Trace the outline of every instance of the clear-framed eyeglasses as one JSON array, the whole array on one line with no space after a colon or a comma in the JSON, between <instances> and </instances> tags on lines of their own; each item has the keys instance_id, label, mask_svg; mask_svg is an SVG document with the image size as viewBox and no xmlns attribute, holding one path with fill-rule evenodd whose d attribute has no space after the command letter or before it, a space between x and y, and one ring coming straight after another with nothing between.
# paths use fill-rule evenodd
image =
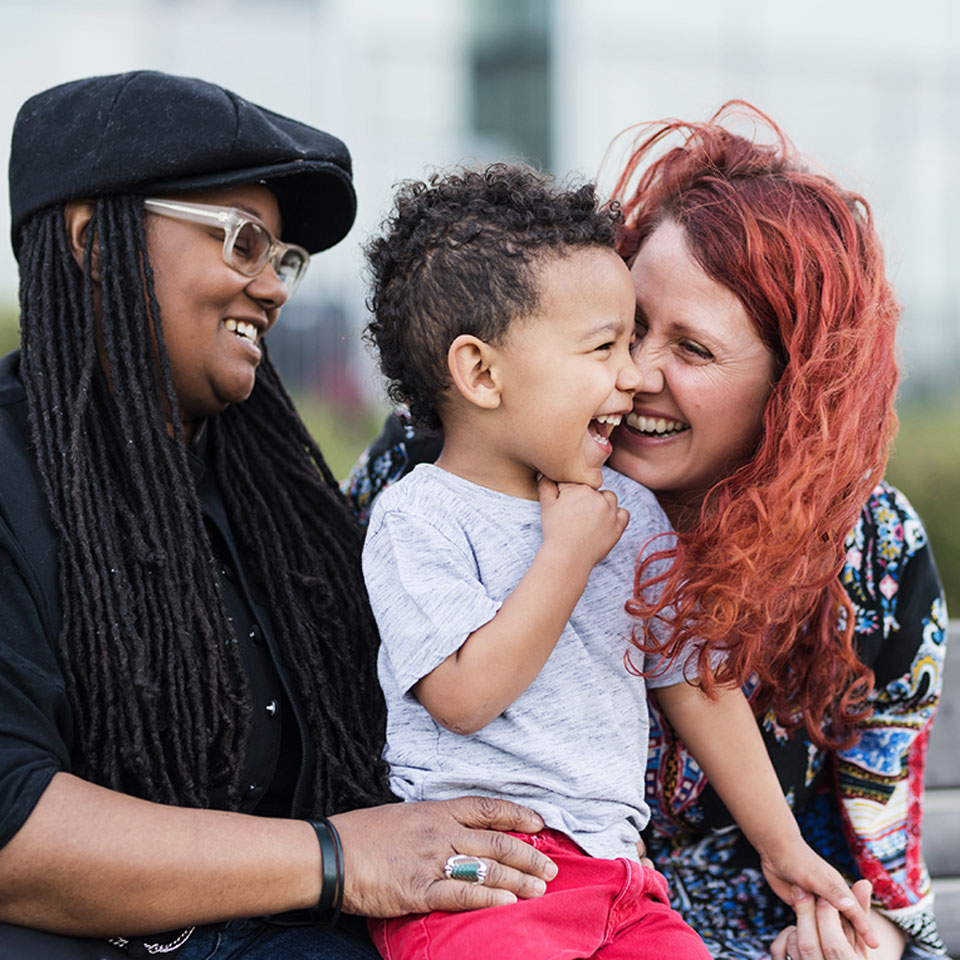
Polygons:
<instances>
[{"instance_id":1,"label":"clear-framed eyeglasses","mask_svg":"<svg viewBox=\"0 0 960 960\"><path fill-rule=\"evenodd\" d=\"M224 263L247 277L257 276L269 261L291 297L302 279L309 264L310 255L303 247L277 240L264 223L254 216L236 208L174 200L146 199L143 206L154 214L216 227L224 231L222 254Z\"/></svg>"}]
</instances>

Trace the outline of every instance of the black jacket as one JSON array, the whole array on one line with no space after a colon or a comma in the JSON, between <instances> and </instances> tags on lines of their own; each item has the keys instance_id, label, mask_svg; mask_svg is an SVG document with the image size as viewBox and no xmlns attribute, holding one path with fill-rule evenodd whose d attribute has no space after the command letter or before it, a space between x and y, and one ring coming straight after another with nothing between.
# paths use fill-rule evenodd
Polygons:
<instances>
[{"instance_id":1,"label":"black jacket","mask_svg":"<svg viewBox=\"0 0 960 960\"><path fill-rule=\"evenodd\" d=\"M58 549L29 442L25 394L18 375L19 350L0 358L0 846L4 846L24 823L55 773L73 771L75 727L55 651L61 616L58 589ZM311 744L295 700L295 691L280 662L264 594L240 559L212 470L208 470L202 455L202 442L187 452L206 524L220 570L225 602L239 642L254 705L253 726L244 772L249 787L243 805L244 811L287 816L301 813L299 799L311 775ZM211 805L225 806L225 789L215 790Z\"/></svg>"}]
</instances>

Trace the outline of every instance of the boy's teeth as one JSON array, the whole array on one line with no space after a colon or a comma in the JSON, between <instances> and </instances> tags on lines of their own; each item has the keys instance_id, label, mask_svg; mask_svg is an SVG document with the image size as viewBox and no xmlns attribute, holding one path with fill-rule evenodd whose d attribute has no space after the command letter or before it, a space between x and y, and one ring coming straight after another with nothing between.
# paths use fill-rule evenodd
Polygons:
<instances>
[{"instance_id":1,"label":"boy's teeth","mask_svg":"<svg viewBox=\"0 0 960 960\"><path fill-rule=\"evenodd\" d=\"M687 429L687 425L681 421L665 418L657 418L642 416L631 413L626 417L628 426L640 432L661 434L674 433Z\"/></svg>"},{"instance_id":2,"label":"boy's teeth","mask_svg":"<svg viewBox=\"0 0 960 960\"><path fill-rule=\"evenodd\" d=\"M622 419L621 415L601 415L594 418L598 423L606 424L610 424L613 426L618 426Z\"/></svg>"}]
</instances>

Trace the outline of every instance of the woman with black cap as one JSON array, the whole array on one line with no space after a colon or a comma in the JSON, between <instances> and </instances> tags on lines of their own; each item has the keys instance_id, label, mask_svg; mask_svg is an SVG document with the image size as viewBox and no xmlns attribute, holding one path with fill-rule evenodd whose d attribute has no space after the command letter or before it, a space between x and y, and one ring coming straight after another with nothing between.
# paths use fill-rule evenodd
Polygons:
<instances>
[{"instance_id":1,"label":"woman with black cap","mask_svg":"<svg viewBox=\"0 0 960 960\"><path fill-rule=\"evenodd\" d=\"M264 352L263 338L304 273L310 254L336 244L352 225L355 207L348 152L339 140L199 80L140 72L76 81L39 94L22 107L14 129L10 167L12 236L21 271L21 350L0 360L0 916L0 953L4 958L165 954L177 957L375 957L370 943L326 922L339 912L382 916L489 905L538 894L555 868L531 847L496 830L536 830L541 823L527 810L477 798L445 804L390 804L381 757L384 714L375 672L376 635L358 568L360 539L330 473ZM485 858L486 887L444 878L444 861L455 853Z\"/></svg>"}]
</instances>

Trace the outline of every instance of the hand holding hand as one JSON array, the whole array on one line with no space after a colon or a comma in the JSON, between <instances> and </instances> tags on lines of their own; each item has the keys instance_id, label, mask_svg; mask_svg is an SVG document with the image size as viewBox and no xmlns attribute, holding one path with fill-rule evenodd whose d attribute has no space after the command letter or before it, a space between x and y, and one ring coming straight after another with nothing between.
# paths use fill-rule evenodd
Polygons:
<instances>
[{"instance_id":1,"label":"hand holding hand","mask_svg":"<svg viewBox=\"0 0 960 960\"><path fill-rule=\"evenodd\" d=\"M812 902L814 894L846 918L866 945L875 948L880 944L869 918L869 892L865 905L851 890L839 872L814 852L800 837L777 854L775 859L762 854L761 863L764 874L773 891L786 903L796 905L798 895Z\"/></svg>"},{"instance_id":2,"label":"hand holding hand","mask_svg":"<svg viewBox=\"0 0 960 960\"><path fill-rule=\"evenodd\" d=\"M562 550L575 557L582 557L593 566L605 557L621 537L629 521L629 511L618 506L616 495L611 490L597 490L585 484L573 483L558 483L541 476L537 482L541 507L543 540L544 545Z\"/></svg>"},{"instance_id":3,"label":"hand holding hand","mask_svg":"<svg viewBox=\"0 0 960 960\"><path fill-rule=\"evenodd\" d=\"M791 891L798 922L782 930L770 946L771 960L866 960L869 956L873 960L884 960L901 955L903 946L902 934L899 940L886 938L883 946L891 949L881 955L869 948L864 940L828 901L816 898L795 886ZM869 918L871 886L868 880L860 880L853 885L852 892L862 910ZM873 919L885 921L881 916Z\"/></svg>"},{"instance_id":4,"label":"hand holding hand","mask_svg":"<svg viewBox=\"0 0 960 960\"><path fill-rule=\"evenodd\" d=\"M374 917L387 917L435 911L460 911L515 902L517 898L532 898L545 893L545 882L556 876L556 865L532 846L499 831L534 833L543 828L542 820L530 810L505 801L481 797L466 797L444 802L399 803L335 815L331 818L341 837L344 856L344 912ZM484 885L444 878L446 859L456 853L479 857L488 865Z\"/></svg>"}]
</instances>

